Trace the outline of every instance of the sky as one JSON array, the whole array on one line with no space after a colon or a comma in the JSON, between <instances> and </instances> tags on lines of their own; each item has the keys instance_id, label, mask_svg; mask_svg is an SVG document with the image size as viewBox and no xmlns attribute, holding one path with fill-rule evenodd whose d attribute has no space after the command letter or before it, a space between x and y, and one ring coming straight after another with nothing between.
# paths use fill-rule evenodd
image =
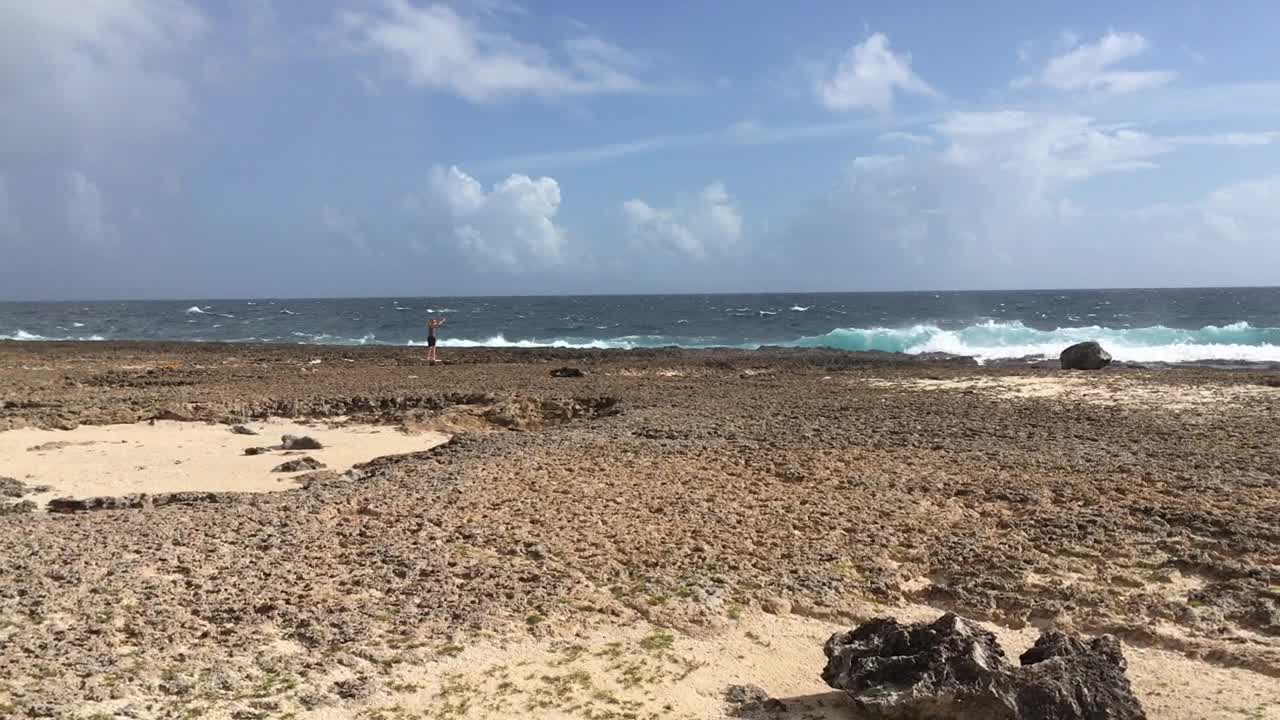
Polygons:
<instances>
[{"instance_id":1,"label":"sky","mask_svg":"<svg viewBox=\"0 0 1280 720\"><path fill-rule=\"evenodd\" d=\"M45 0L0 3L0 299L115 299L1211 286L1280 285L1280 46L1273 41L1280 5L1265 0L1224 3L866 3L820 0L796 4L658 1L644 3L381 0Z\"/></svg>"}]
</instances>

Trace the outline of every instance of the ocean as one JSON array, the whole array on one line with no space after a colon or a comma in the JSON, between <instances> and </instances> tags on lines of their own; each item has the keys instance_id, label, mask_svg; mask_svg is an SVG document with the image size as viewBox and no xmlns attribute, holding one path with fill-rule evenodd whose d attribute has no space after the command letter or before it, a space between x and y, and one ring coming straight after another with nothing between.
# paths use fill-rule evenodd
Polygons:
<instances>
[{"instance_id":1,"label":"ocean","mask_svg":"<svg viewBox=\"0 0 1280 720\"><path fill-rule=\"evenodd\" d=\"M516 347L629 348L676 346L689 348L782 346L968 355L986 361L1027 357L1055 358L1065 346L1083 340L1099 340L1117 360L1142 363L1225 362L1280 362L1280 288L1216 288L1202 289L620 296L192 300L112 302L0 302L0 340L145 340L354 345L425 345L425 319L445 315L441 347Z\"/></svg>"}]
</instances>

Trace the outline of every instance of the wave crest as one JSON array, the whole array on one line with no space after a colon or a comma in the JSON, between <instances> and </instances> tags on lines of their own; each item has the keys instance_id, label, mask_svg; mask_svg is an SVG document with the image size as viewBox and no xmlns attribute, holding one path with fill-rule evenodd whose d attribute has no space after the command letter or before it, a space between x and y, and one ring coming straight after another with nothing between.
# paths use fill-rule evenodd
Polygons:
<instances>
[{"instance_id":1,"label":"wave crest","mask_svg":"<svg viewBox=\"0 0 1280 720\"><path fill-rule=\"evenodd\" d=\"M1055 358L1069 345L1090 340L1099 341L1118 361L1141 362L1186 362L1215 360L1258 362L1280 362L1280 328L1254 328L1244 321L1222 326L1209 325L1196 330L1155 326L1126 329L1091 326L1039 330L1016 322L1008 323L990 321L954 330L947 330L931 324L920 324L905 328L841 328L819 336L804 337L786 345L797 347L819 347L855 351L873 350L911 354L944 353L974 357L980 362L1028 357Z\"/></svg>"}]
</instances>

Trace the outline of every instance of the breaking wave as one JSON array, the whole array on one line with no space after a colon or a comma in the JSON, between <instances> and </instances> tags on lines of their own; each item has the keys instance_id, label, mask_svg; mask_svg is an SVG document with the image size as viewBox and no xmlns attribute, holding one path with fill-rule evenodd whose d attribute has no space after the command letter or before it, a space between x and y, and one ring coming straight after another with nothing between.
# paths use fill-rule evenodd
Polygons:
<instances>
[{"instance_id":1,"label":"breaking wave","mask_svg":"<svg viewBox=\"0 0 1280 720\"><path fill-rule=\"evenodd\" d=\"M96 334L87 336L75 337L71 336L59 337L49 337L36 334L30 333L22 329L18 329L11 334L0 334L0 340L7 340L28 342L45 341L102 341L106 338Z\"/></svg>"},{"instance_id":2,"label":"breaking wave","mask_svg":"<svg viewBox=\"0 0 1280 720\"><path fill-rule=\"evenodd\" d=\"M1214 360L1256 362L1280 362L1280 328L1255 328L1244 322L1221 326L1206 326L1196 330L1155 326L1127 329L1118 329L1096 326L1059 328L1054 330L1038 330L1017 322L1006 323L991 321L948 331L932 324L920 324L905 328L859 328L837 329L823 335L807 337L783 344L796 347L821 347L854 351L874 350L912 354L939 353L971 356L981 361L1029 357L1056 358L1063 348L1075 343L1090 340L1099 341L1117 361L1177 363Z\"/></svg>"}]
</instances>

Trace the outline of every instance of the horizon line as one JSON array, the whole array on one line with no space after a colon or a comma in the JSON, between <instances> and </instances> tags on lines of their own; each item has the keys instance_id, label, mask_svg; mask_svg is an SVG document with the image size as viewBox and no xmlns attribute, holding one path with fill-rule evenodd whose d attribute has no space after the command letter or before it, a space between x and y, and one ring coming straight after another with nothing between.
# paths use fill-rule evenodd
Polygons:
<instances>
[{"instance_id":1,"label":"horizon line","mask_svg":"<svg viewBox=\"0 0 1280 720\"><path fill-rule=\"evenodd\" d=\"M997 288L985 289L848 290L760 291L753 292L727 291L634 292L624 293L547 293L423 295L348 295L326 296L228 296L91 299L81 298L57 299L0 299L0 304L138 303L163 302L264 301L390 300L405 299L485 299L663 297L800 295L940 294L1083 292L1120 292L1186 290L1257 290L1280 289L1280 285L1189 285L1179 286Z\"/></svg>"}]
</instances>

